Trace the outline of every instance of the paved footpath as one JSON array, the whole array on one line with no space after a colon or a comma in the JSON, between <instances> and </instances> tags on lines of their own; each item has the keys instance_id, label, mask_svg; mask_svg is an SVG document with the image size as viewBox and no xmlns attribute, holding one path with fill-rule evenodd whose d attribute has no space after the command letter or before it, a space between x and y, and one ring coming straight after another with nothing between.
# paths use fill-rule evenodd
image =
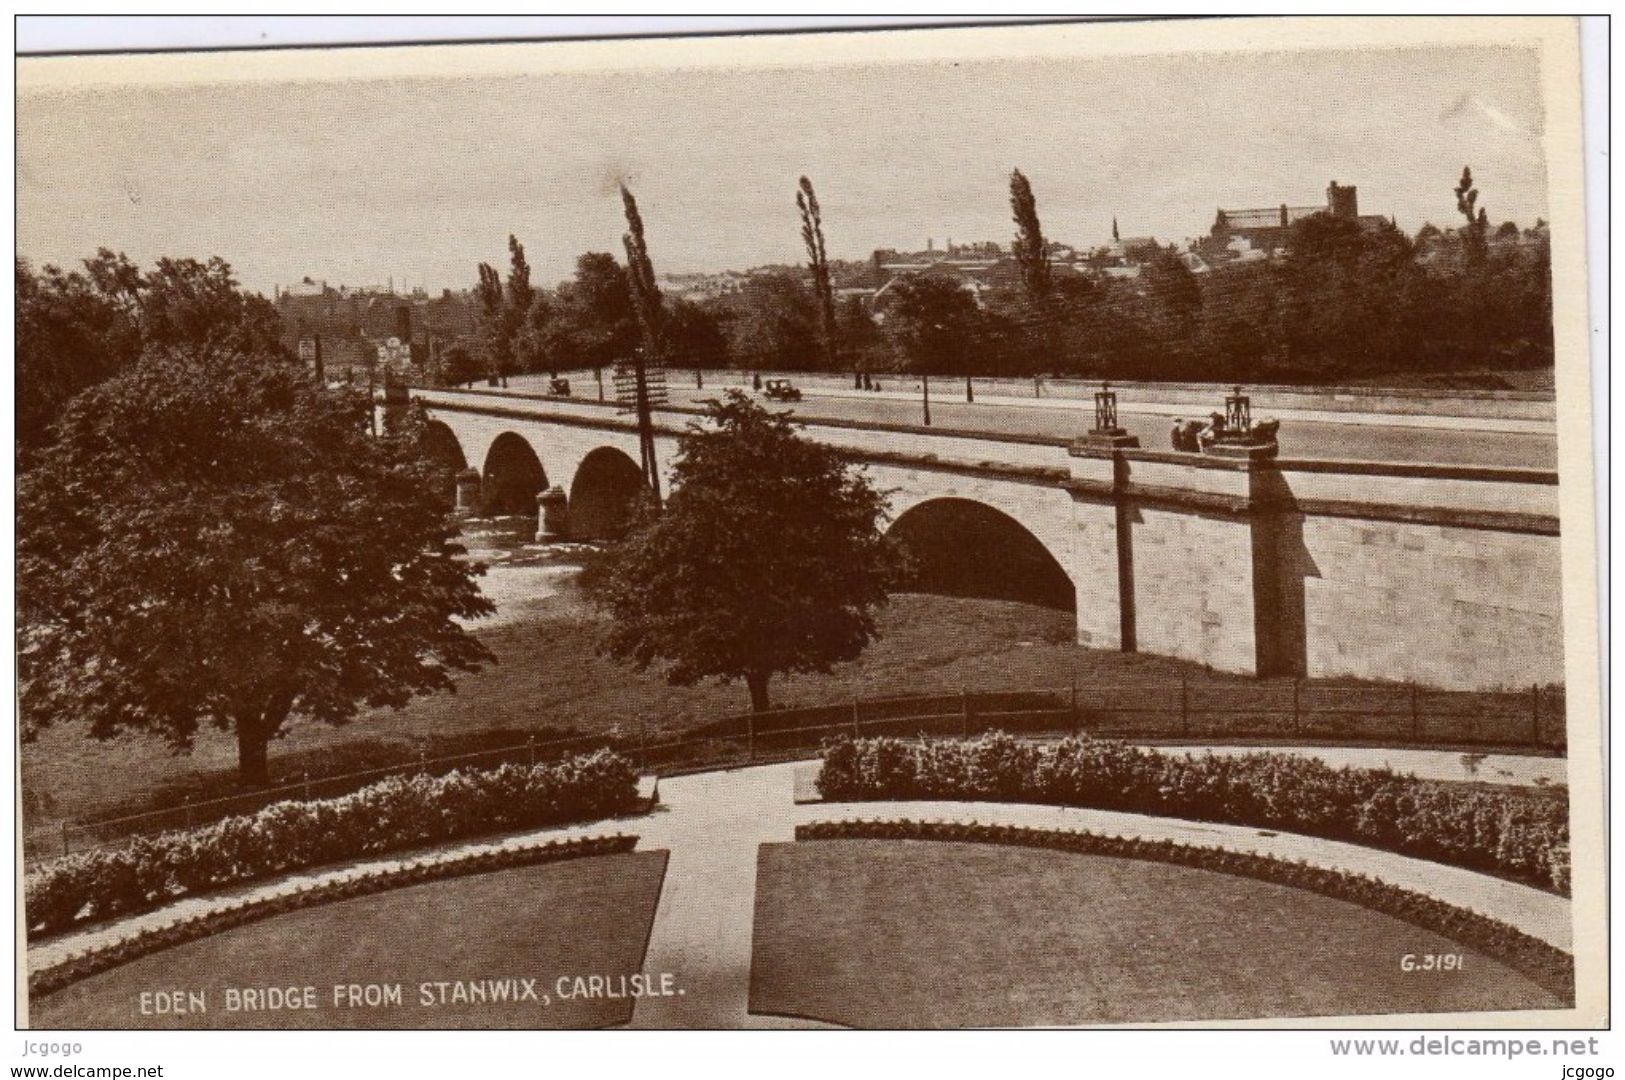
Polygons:
<instances>
[{"instance_id":1,"label":"paved footpath","mask_svg":"<svg viewBox=\"0 0 1625 1080\"><path fill-rule=\"evenodd\" d=\"M1567 950L1572 948L1569 900L1533 888L1452 867L1349 844L1249 828L1103 811L1026 804L954 802L795 803L798 772L803 790L816 763L794 762L661 779L659 806L646 817L547 831L412 855L407 859L352 865L189 900L120 923L61 938L27 950L30 966L37 971L89 946L108 943L136 929L376 868L482 849L495 849L539 839L636 832L640 849L671 852L643 971L672 973L684 994L638 1001L630 1025L642 1028L727 1028L820 1026L807 1022L751 1015L748 1011L757 855L760 844L793 840L796 825L821 820L906 819L1074 830L1159 839L1258 853L1372 876L1479 912Z\"/></svg>"}]
</instances>

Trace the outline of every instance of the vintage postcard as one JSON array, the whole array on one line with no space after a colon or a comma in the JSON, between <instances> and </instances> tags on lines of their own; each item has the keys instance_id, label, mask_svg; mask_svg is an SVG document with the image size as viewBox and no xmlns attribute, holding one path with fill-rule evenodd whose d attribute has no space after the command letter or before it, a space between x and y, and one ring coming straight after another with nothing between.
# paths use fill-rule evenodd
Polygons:
<instances>
[{"instance_id":1,"label":"vintage postcard","mask_svg":"<svg viewBox=\"0 0 1625 1080\"><path fill-rule=\"evenodd\" d=\"M18 59L15 416L20 1027L49 1031L157 1029L1004 1028L1146 1026L1598 1029L1608 1021L1601 730L1577 21L1569 19L1250 19L653 39L27 57Z\"/></svg>"}]
</instances>

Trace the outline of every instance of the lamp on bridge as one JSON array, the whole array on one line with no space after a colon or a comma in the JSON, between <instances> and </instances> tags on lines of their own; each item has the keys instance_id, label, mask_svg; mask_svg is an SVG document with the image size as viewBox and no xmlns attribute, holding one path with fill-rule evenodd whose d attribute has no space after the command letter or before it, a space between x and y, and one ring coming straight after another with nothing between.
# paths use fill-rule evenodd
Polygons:
<instances>
[{"instance_id":1,"label":"lamp on bridge","mask_svg":"<svg viewBox=\"0 0 1625 1080\"><path fill-rule=\"evenodd\" d=\"M1255 424L1252 419L1250 398L1238 384L1224 399L1223 424L1211 429L1211 439L1203 443L1203 452L1222 457L1253 459L1267 459L1276 457L1278 453L1277 437L1279 420L1263 420ZM1214 414L1216 426L1219 414Z\"/></svg>"},{"instance_id":2,"label":"lamp on bridge","mask_svg":"<svg viewBox=\"0 0 1625 1080\"><path fill-rule=\"evenodd\" d=\"M1118 424L1117 395L1108 382L1103 381L1099 390L1094 393L1094 426L1085 436L1083 442L1086 446L1102 448L1123 448L1136 447L1140 445L1137 437L1129 434Z\"/></svg>"},{"instance_id":3,"label":"lamp on bridge","mask_svg":"<svg viewBox=\"0 0 1625 1080\"><path fill-rule=\"evenodd\" d=\"M1225 433L1242 434L1251 431L1250 397L1242 393L1240 385L1232 387L1232 393L1225 398Z\"/></svg>"}]
</instances>

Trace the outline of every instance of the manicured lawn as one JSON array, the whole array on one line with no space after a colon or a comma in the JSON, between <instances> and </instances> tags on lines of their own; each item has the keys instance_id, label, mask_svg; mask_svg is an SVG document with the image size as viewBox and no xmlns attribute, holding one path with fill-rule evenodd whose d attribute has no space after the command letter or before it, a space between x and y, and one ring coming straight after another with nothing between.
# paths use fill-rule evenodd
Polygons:
<instances>
[{"instance_id":1,"label":"manicured lawn","mask_svg":"<svg viewBox=\"0 0 1625 1080\"><path fill-rule=\"evenodd\" d=\"M60 990L31 1004L30 1023L35 1028L549 1028L593 1028L625 1023L632 1014L631 998L560 1001L554 987L560 976L623 976L640 972L666 865L666 852L641 852L576 859L417 885L276 916L134 961ZM529 1000L476 1003L454 1001L455 989L430 986L427 993L437 1004L423 1005L423 984L533 979L537 995L552 995L551 1005ZM227 990L313 987L316 1008L228 1012ZM142 992L202 991L208 1012L165 1016L141 1015ZM335 1006L334 985L399 985L400 1005Z\"/></svg>"},{"instance_id":2,"label":"manicured lawn","mask_svg":"<svg viewBox=\"0 0 1625 1080\"><path fill-rule=\"evenodd\" d=\"M297 782L303 770L317 776L409 762L421 751L431 757L524 743L528 734L598 733L616 729L631 735L674 734L749 708L743 684L672 687L654 673L638 673L596 655L604 625L568 582L557 595L526 603L512 618L479 632L500 662L459 680L456 693L417 699L401 711L380 710L344 727L300 724L271 746L270 764L275 782ZM881 635L862 659L831 674L774 680L775 703L811 705L852 696L1030 685L1066 686L1074 666L1118 668L1140 662L1163 666L1168 660L1084 651L1070 645L1071 615L1030 605L899 594L881 617ZM132 735L108 742L91 741L77 728L51 729L23 751L24 823L29 832L52 829L58 821L109 817L179 803L176 787L187 787L198 800L235 793L235 741L218 731L201 732L192 754L175 756L158 740Z\"/></svg>"},{"instance_id":3,"label":"manicured lawn","mask_svg":"<svg viewBox=\"0 0 1625 1080\"><path fill-rule=\"evenodd\" d=\"M567 735L611 733L660 741L749 709L743 684L672 687L654 673L639 673L597 655L605 625L568 577L546 577L544 590L525 592L538 579L492 571L489 581L501 597L498 618L477 631L500 662L458 680L456 692L416 699L401 711L376 710L343 727L299 723L270 748L270 767L275 784L410 763L422 756L435 758ZM879 616L879 635L861 658L826 675L774 679L771 689L776 706L826 705L860 697L1024 688L1067 688L1075 675L1082 685L1117 687L1095 705L1177 703L1181 676L1190 680L1192 700L1200 705L1204 686L1291 700L1290 686L1213 672L1174 658L1077 647L1072 614L1020 603L899 593ZM235 741L221 731L201 731L191 754L174 756L160 741L135 734L96 743L72 725L48 730L22 753L24 820L31 851L58 852L58 823L113 817L237 794ZM1159 714L1150 721L1165 731L1170 718Z\"/></svg>"},{"instance_id":4,"label":"manicured lawn","mask_svg":"<svg viewBox=\"0 0 1625 1080\"><path fill-rule=\"evenodd\" d=\"M1557 1008L1561 1002L1516 972L1430 932L1346 902L1247 878L1165 864L992 845L880 840L822 840L762 846L759 859L751 995L751 1012L815 1018L861 1028L1064 1025ZM1461 954L1462 970L1445 973L1404 972L1403 955Z\"/></svg>"}]
</instances>

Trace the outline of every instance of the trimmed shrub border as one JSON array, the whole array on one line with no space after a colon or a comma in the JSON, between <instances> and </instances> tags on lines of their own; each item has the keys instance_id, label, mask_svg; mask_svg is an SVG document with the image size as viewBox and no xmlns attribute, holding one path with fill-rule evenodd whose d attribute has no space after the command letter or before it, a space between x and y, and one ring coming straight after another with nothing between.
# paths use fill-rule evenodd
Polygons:
<instances>
[{"instance_id":1,"label":"trimmed shrub border","mask_svg":"<svg viewBox=\"0 0 1625 1080\"><path fill-rule=\"evenodd\" d=\"M820 795L832 803L883 800L985 800L1088 808L1280 830L1352 843L1490 874L1565 896L1570 892L1568 813L1566 803L1553 795L1469 789L1379 769L1339 767L1314 759L1269 752L1191 757L1141 748L1117 740L1071 737L1042 745L997 731L974 739L920 740L842 737L826 742L817 784Z\"/></svg>"},{"instance_id":2,"label":"trimmed shrub border","mask_svg":"<svg viewBox=\"0 0 1625 1080\"><path fill-rule=\"evenodd\" d=\"M140 931L106 945L73 955L42 971L29 973L30 1000L50 994L71 984L142 957L247 924L294 911L413 885L475 874L579 858L631 852L639 839L636 835L618 834L565 841L540 841L503 849L462 853L431 862L419 861L355 874L314 886L307 886L256 900L237 901L217 910Z\"/></svg>"},{"instance_id":3,"label":"trimmed shrub border","mask_svg":"<svg viewBox=\"0 0 1625 1080\"><path fill-rule=\"evenodd\" d=\"M59 857L25 877L27 927L31 938L153 909L180 897L200 895L249 881L458 840L606 819L648 807L638 794L636 772L628 759L605 750L553 762L390 778L335 799L277 802L251 814L226 818L198 828L138 837L122 845Z\"/></svg>"},{"instance_id":4,"label":"trimmed shrub border","mask_svg":"<svg viewBox=\"0 0 1625 1080\"><path fill-rule=\"evenodd\" d=\"M1172 841L1120 837L1080 830L1051 830L1010 826L947 823L899 819L822 822L799 825L795 835L797 841L836 839L881 839L982 843L1051 849L1071 853L1161 862L1241 876L1301 889L1355 904L1404 921L1482 951L1524 975L1572 1007L1575 1001L1573 956L1504 922L1371 877L1253 853L1189 845Z\"/></svg>"}]
</instances>

